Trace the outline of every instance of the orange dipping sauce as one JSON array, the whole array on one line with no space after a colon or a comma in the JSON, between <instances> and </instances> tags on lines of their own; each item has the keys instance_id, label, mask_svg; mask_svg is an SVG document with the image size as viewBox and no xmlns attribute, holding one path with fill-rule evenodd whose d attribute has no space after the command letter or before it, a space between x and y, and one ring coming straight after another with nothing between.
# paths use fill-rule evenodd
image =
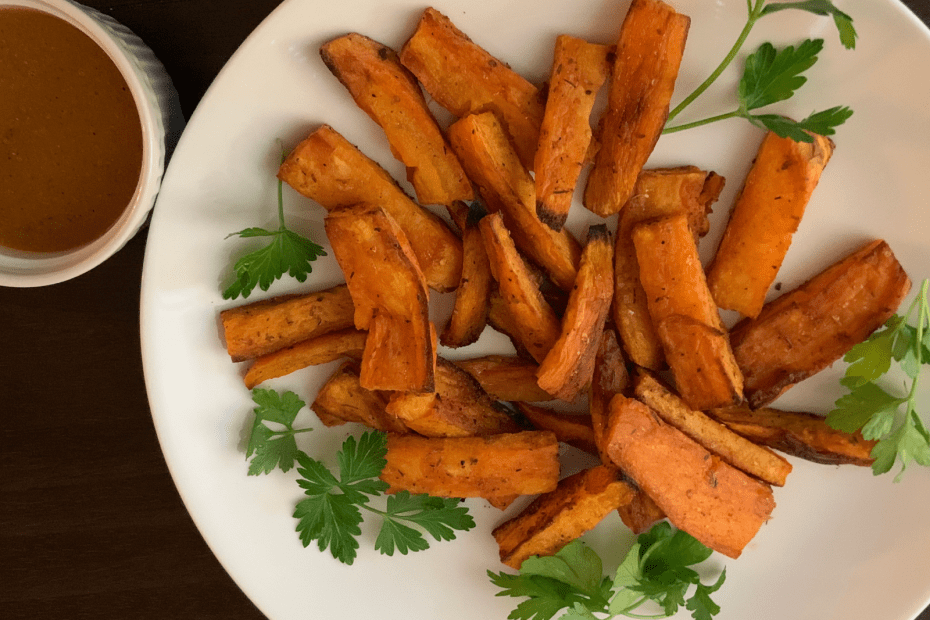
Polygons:
<instances>
[{"instance_id":1,"label":"orange dipping sauce","mask_svg":"<svg viewBox=\"0 0 930 620\"><path fill-rule=\"evenodd\" d=\"M13 249L40 252L66 251L85 245L100 237L115 223L131 201L139 181L143 155L141 120L128 85L111 58L88 36L61 18L34 9L0 6L0 245Z\"/></svg>"}]
</instances>

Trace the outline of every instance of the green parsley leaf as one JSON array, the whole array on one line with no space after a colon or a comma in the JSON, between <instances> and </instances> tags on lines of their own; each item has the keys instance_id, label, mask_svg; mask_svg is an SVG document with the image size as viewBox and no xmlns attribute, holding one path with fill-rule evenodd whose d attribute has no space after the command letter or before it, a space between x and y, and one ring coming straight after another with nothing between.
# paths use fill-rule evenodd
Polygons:
<instances>
[{"instance_id":1,"label":"green parsley leaf","mask_svg":"<svg viewBox=\"0 0 930 620\"><path fill-rule=\"evenodd\" d=\"M746 59L743 75L739 83L738 92L741 109L752 110L790 98L808 79L800 75L815 63L824 43L822 39L808 39L796 48L790 45L778 51L771 43L764 43Z\"/></svg>"},{"instance_id":2,"label":"green parsley leaf","mask_svg":"<svg viewBox=\"0 0 930 620\"><path fill-rule=\"evenodd\" d=\"M422 532L407 524L416 525L437 540L453 540L457 530L469 530L475 526L475 522L458 500L431 497L423 494L412 495L404 490L388 497L386 510L380 510L370 505L370 500L386 492L390 486L378 478L386 462L387 441L384 433L369 430L357 440L353 437L347 438L337 456L339 476L335 476L323 463L302 453L298 454L299 485L308 497L297 504L293 515L298 521L296 528L304 547L315 541L321 551L328 549L337 560L351 565L357 557L363 510L381 515L384 519L374 547L385 555L392 555L396 549L402 554L427 549L429 545Z\"/></svg>"},{"instance_id":3,"label":"green parsley leaf","mask_svg":"<svg viewBox=\"0 0 930 620\"><path fill-rule=\"evenodd\" d=\"M765 16L785 9L798 9L819 15L829 15L833 17L842 45L848 49L854 49L858 35L854 27L852 17L840 10L829 0L807 0L795 2L779 2L766 5L762 10L761 15Z\"/></svg>"},{"instance_id":4,"label":"green parsley leaf","mask_svg":"<svg viewBox=\"0 0 930 620\"><path fill-rule=\"evenodd\" d=\"M719 589L726 577L723 573L713 585L703 585L697 572L690 567L707 559L712 552L683 531L675 531L666 523L660 523L639 537L621 563L613 580L601 576L602 562L595 552L579 541L573 541L553 556L527 558L521 566L519 575L488 572L492 582L502 589L498 596L526 597L508 617L514 620L548 620L562 609L569 609L559 620L577 619L612 618L620 615L642 617L633 611L649 600L661 606L666 616L672 615L682 606L686 606L697 620L710 620L720 609L709 596ZM696 588L692 596L686 597L692 585Z\"/></svg>"},{"instance_id":5,"label":"green parsley leaf","mask_svg":"<svg viewBox=\"0 0 930 620\"><path fill-rule=\"evenodd\" d=\"M286 472L292 468L298 453L295 437L295 433L311 431L311 428L294 429L293 424L297 414L305 405L295 393L287 391L282 395L273 390L257 388L252 391L253 401L259 406L254 409L254 419L246 451L246 459L252 458L247 475L268 474L277 467ZM286 427L282 430L276 430L267 426L266 421Z\"/></svg>"},{"instance_id":6,"label":"green parsley leaf","mask_svg":"<svg viewBox=\"0 0 930 620\"><path fill-rule=\"evenodd\" d=\"M458 499L433 497L422 494L412 495L405 490L392 495L388 495L383 524L374 548L386 555L393 555L395 547L404 555L410 550L415 551L426 549L430 545L419 531L400 522L405 521L418 525L438 541L456 539L455 530L468 530L474 527L474 521L465 507L461 506Z\"/></svg>"},{"instance_id":7,"label":"green parsley leaf","mask_svg":"<svg viewBox=\"0 0 930 620\"><path fill-rule=\"evenodd\" d=\"M812 142L813 139L810 134L829 136L835 134L835 128L845 122L852 114L852 110L847 107L836 107L820 112L816 112L801 121L797 121L780 115L770 114L759 115L749 114L745 117L755 125L772 131L783 138L789 138L798 142Z\"/></svg>"},{"instance_id":8,"label":"green parsley leaf","mask_svg":"<svg viewBox=\"0 0 930 620\"><path fill-rule=\"evenodd\" d=\"M223 293L223 299L247 298L256 285L266 292L275 280L279 279L286 273L300 282L306 281L307 276L312 270L311 262L317 258L326 254L322 247L306 238L282 226L279 230L271 231L264 231L260 234L243 234L249 231L256 231L262 229L248 229L230 234L242 237L271 236L272 240L269 244L238 259L233 268L236 274L236 279Z\"/></svg>"},{"instance_id":9,"label":"green parsley leaf","mask_svg":"<svg viewBox=\"0 0 930 620\"><path fill-rule=\"evenodd\" d=\"M904 423L886 438L879 442L873 450L872 455L875 460L873 464L873 472L877 474L888 473L897 459L901 462L901 469L894 481L899 481L907 466L913 461L923 466L930 466L930 437L919 418L915 415L908 415Z\"/></svg>"},{"instance_id":10,"label":"green parsley leaf","mask_svg":"<svg viewBox=\"0 0 930 620\"><path fill-rule=\"evenodd\" d=\"M881 419L892 418L904 400L889 394L876 384L870 382L852 388L850 392L837 400L834 408L827 416L827 424L836 429L850 433L860 430L874 417ZM846 387L850 387L850 383L844 379L843 382ZM880 437L885 431L870 438Z\"/></svg>"},{"instance_id":11,"label":"green parsley leaf","mask_svg":"<svg viewBox=\"0 0 930 620\"><path fill-rule=\"evenodd\" d=\"M298 520L297 530L301 541L305 547L315 540L320 551L329 549L333 557L346 564L352 565L356 556L359 545L357 538L361 533L360 525L363 519L360 509L348 495L334 492L340 488L339 483L322 464L300 452L298 456L298 473L305 478L298 481L309 497L299 502L292 516Z\"/></svg>"},{"instance_id":12,"label":"green parsley leaf","mask_svg":"<svg viewBox=\"0 0 930 620\"><path fill-rule=\"evenodd\" d=\"M726 572L725 567L714 584L708 586L698 582L694 596L687 601L686 608L692 612L693 620L711 620L713 616L719 613L720 607L709 596L718 590L725 580Z\"/></svg>"},{"instance_id":13,"label":"green parsley leaf","mask_svg":"<svg viewBox=\"0 0 930 620\"><path fill-rule=\"evenodd\" d=\"M865 439L878 440L871 454L874 460L872 468L875 475L887 473L899 460L902 468L894 480L898 482L911 461L930 467L930 435L917 409L917 389L921 368L930 362L930 302L928 298L929 280L924 280L919 293L904 316L895 316L867 339L853 347L843 358L849 364L841 384L850 391L838 399L825 420L829 426L845 432L860 431ZM892 359L911 381L907 394L899 397L889 393L876 382L893 368ZM916 326L909 323L910 317L916 313Z\"/></svg>"},{"instance_id":14,"label":"green parsley leaf","mask_svg":"<svg viewBox=\"0 0 930 620\"><path fill-rule=\"evenodd\" d=\"M286 273L300 282L306 281L307 275L312 272L311 262L322 256L327 255L321 246L291 230L285 225L283 202L283 183L279 179L277 195L279 227L275 230L253 227L232 233L226 237L238 236L242 238L273 237L268 245L242 256L234 263L235 280L223 292L223 299L235 299L240 296L247 298L255 287L259 286L263 291L267 291L272 283ZM286 155L282 152L282 161Z\"/></svg>"},{"instance_id":15,"label":"green parsley leaf","mask_svg":"<svg viewBox=\"0 0 930 620\"><path fill-rule=\"evenodd\" d=\"M565 584L551 578L521 574L517 575L502 572L494 574L490 569L487 573L492 583L502 589L496 596L509 596L517 598L525 597L527 600L521 602L508 616L511 620L550 620L562 609L573 607L577 598Z\"/></svg>"}]
</instances>

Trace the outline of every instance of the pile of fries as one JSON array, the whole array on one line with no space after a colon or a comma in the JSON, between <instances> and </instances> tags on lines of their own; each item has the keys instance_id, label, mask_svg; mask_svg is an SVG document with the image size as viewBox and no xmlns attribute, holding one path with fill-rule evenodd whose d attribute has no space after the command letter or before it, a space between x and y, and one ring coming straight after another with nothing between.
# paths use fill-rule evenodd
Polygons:
<instances>
[{"instance_id":1,"label":"pile of fries","mask_svg":"<svg viewBox=\"0 0 930 620\"><path fill-rule=\"evenodd\" d=\"M439 12L429 7L399 52L357 33L344 35L321 46L322 59L365 112L383 129L393 153L405 166L417 200L406 194L389 174L328 125L319 127L293 150L280 167L279 178L326 209L325 230L347 284L228 309L220 315L233 361L253 360L244 378L248 388L313 364L344 360L311 405L326 426L355 422L390 433L384 478L395 492L402 489L446 497L479 497L502 509L522 495L537 495L527 508L495 529L502 562L517 569L528 556L553 554L613 511L637 534L664 517L718 552L736 558L774 510L772 486L784 486L792 464L772 449L823 463L869 464L872 442L829 428L819 416L767 408L784 390L831 364L893 315L911 283L885 242L876 240L766 305L765 299L834 144L821 136L806 144L769 134L762 143L733 209L717 254L705 272L696 249L725 179L696 167L644 169L665 122L691 20L660 0L633 0L616 44L604 45L565 35L557 37L548 88L541 90L482 49ZM439 345L455 349L473 344L487 327L502 332L512 340L515 353L449 361L438 355ZM582 170L591 162L582 206L603 218L617 214L615 230L596 223L578 240L564 226ZM560 480L559 441L593 454L601 464ZM439 333L428 312L431 291L456 292L452 317ZM424 92L457 119L443 128L431 113ZM541 404L557 400L588 405L586 413L566 413ZM737 310L744 318L728 331L718 308ZM591 128L600 89L607 88L605 108ZM421 205L444 205L452 224Z\"/></svg>"}]
</instances>

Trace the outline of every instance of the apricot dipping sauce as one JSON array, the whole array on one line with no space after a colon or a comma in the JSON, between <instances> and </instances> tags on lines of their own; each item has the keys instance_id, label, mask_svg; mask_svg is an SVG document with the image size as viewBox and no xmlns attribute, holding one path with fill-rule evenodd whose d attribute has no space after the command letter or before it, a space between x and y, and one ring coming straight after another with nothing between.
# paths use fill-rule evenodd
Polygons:
<instances>
[{"instance_id":1,"label":"apricot dipping sauce","mask_svg":"<svg viewBox=\"0 0 930 620\"><path fill-rule=\"evenodd\" d=\"M0 245L17 250L40 252L62 252L88 244L104 234L117 220L130 203L139 181L143 157L141 120L126 81L111 58L90 37L65 20L35 9L5 6L0 8Z\"/></svg>"}]
</instances>

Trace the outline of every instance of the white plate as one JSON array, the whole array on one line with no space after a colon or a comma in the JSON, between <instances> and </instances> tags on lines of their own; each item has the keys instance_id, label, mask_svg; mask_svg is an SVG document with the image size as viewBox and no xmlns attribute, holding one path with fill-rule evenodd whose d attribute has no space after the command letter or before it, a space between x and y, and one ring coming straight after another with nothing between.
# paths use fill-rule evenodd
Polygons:
<instances>
[{"instance_id":1,"label":"white plate","mask_svg":"<svg viewBox=\"0 0 930 620\"><path fill-rule=\"evenodd\" d=\"M302 496L292 473L248 478L243 443L253 407L238 367L229 362L218 326L218 311L242 303L221 300L231 261L249 242L223 239L228 232L275 222L275 178L280 140L290 147L320 123L329 123L401 180L404 176L380 133L319 60L319 44L351 30L399 47L411 32L424 5L414 1L343 0L339 2L287 1L256 30L223 70L189 123L167 173L149 236L142 290L142 345L152 412L167 462L190 513L219 560L259 608L273 620L340 617L418 620L503 620L518 600L498 597L484 572L501 569L490 530L505 517L481 501L468 501L478 527L457 539L408 556L383 557L372 550L374 530L366 525L358 559L349 567L298 541L292 509ZM868 239L885 237L915 282L930 275L925 182L930 163L930 35L914 16L894 0L839 3L853 14L860 37L857 51L842 49L831 20L790 11L762 20L746 45L749 51L766 39L783 46L813 35L827 40L807 87L776 109L798 117L835 105L850 105L856 113L838 132L836 149L778 279L789 289ZM736 562L715 554L711 568L727 567L728 581L719 593L720 619L902 619L914 617L930 601L929 470L912 467L899 485L889 476L874 479L869 468L820 466L793 459L795 468L785 488L777 489L774 516ZM554 35L565 32L608 44L614 40L628 0L437 0L436 6L481 45L536 83L547 78ZM650 164L694 164L726 175L729 184L712 219L719 229L762 134L742 120L732 120L662 138ZM745 0L677 0L676 5L693 19L678 87L679 98L702 80L723 55L745 22ZM826 412L835 398L841 368L833 368L792 391L780 404ZM301 438L300 448L330 463L347 430L326 430L307 409L297 420L318 428ZM632 538L614 515L585 538L614 566ZM321 242L323 209L288 190L285 197L289 223ZM327 287L343 279L332 258L318 261L305 288L288 279L249 300L301 289ZM734 67L686 116L693 118L732 106L738 69ZM332 365L274 380L272 387L297 391L308 403ZM504 340L486 335L468 354L501 347ZM577 233L587 220L576 206L571 223ZM717 243L713 234L705 243L705 252Z\"/></svg>"}]
</instances>

